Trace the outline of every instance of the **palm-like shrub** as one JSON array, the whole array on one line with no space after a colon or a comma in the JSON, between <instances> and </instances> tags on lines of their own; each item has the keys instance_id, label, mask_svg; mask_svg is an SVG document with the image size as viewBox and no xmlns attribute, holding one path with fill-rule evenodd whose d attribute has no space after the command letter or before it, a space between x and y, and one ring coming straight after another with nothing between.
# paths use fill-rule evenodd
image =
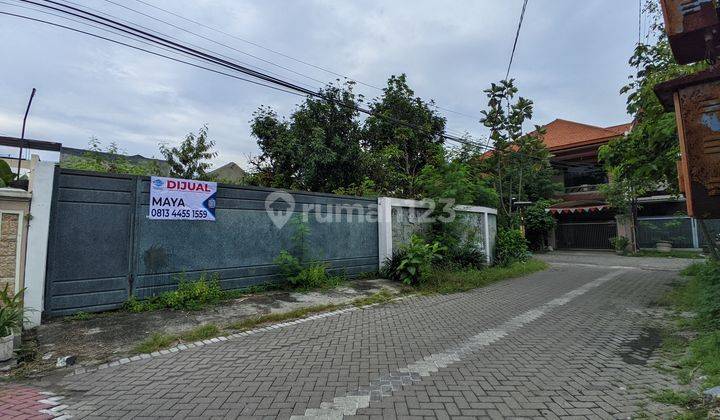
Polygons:
<instances>
[{"instance_id":1,"label":"palm-like shrub","mask_svg":"<svg viewBox=\"0 0 720 420\"><path fill-rule=\"evenodd\" d=\"M20 290L16 295L9 292L9 286L7 283L4 288L0 293L0 337L6 337L21 330L25 318L23 311L23 301L22 297L24 293L25 289Z\"/></svg>"}]
</instances>

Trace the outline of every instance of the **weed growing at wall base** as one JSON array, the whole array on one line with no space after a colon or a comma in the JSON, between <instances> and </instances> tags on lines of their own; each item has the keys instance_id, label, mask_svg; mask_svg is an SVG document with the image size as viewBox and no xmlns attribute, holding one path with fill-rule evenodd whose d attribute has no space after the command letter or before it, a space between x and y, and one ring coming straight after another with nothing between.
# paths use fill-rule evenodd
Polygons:
<instances>
[{"instance_id":1,"label":"weed growing at wall base","mask_svg":"<svg viewBox=\"0 0 720 420\"><path fill-rule=\"evenodd\" d=\"M144 300L139 300L133 296L125 303L124 308L132 312L140 312L152 310L166 309L183 310L198 310L205 306L219 302L224 297L224 293L221 288L218 274L212 274L209 279L204 272L197 281L186 281L184 274L180 276L177 290L168 291Z\"/></svg>"},{"instance_id":2,"label":"weed growing at wall base","mask_svg":"<svg viewBox=\"0 0 720 420\"><path fill-rule=\"evenodd\" d=\"M473 269L454 269L433 268L425 281L417 285L416 289L422 293L439 293L444 294L462 292L485 286L502 280L519 277L539 271L547 269L548 265L542 261L533 259L525 262L514 262L506 266L498 266L486 268L481 270Z\"/></svg>"},{"instance_id":3,"label":"weed growing at wall base","mask_svg":"<svg viewBox=\"0 0 720 420\"><path fill-rule=\"evenodd\" d=\"M384 272L391 280L400 281L407 285L417 284L422 282L424 278L430 270L433 263L442 258L441 253L445 248L437 242L429 243L425 242L420 236L413 235L408 244L404 244L385 264Z\"/></svg>"},{"instance_id":4,"label":"weed growing at wall base","mask_svg":"<svg viewBox=\"0 0 720 420\"><path fill-rule=\"evenodd\" d=\"M281 274L292 287L305 291L313 289L328 289L336 287L344 281L344 277L332 276L327 273L328 264L313 259L311 251L308 244L308 238L310 234L310 230L307 224L299 217L295 217L291 221L294 231L291 237L293 244L293 248L292 252L283 249L274 261L278 268Z\"/></svg>"}]
</instances>

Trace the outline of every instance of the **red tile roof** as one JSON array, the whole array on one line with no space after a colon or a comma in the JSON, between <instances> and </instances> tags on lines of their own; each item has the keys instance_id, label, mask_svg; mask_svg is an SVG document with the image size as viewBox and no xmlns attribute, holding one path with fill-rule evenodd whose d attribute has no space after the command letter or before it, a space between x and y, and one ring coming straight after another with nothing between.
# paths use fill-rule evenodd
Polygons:
<instances>
[{"instance_id":1,"label":"red tile roof","mask_svg":"<svg viewBox=\"0 0 720 420\"><path fill-rule=\"evenodd\" d=\"M621 136L626 132L630 130L632 123L628 123L604 128L560 119L557 119L552 122L544 126L546 133L543 138L544 142L550 150L557 150L599 143L604 143L615 137Z\"/></svg>"},{"instance_id":2,"label":"red tile roof","mask_svg":"<svg viewBox=\"0 0 720 420\"><path fill-rule=\"evenodd\" d=\"M618 135L623 135L628 132L632 129L633 124L631 121L630 123L626 123L614 126L606 127L604 128L607 130L613 131L617 132Z\"/></svg>"}]
</instances>

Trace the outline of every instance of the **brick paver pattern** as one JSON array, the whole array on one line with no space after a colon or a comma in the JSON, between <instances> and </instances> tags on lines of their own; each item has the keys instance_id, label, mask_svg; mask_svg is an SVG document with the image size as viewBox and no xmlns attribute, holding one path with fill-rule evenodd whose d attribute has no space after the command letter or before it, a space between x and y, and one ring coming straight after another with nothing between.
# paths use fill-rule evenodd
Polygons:
<instances>
[{"instance_id":1,"label":"brick paver pattern","mask_svg":"<svg viewBox=\"0 0 720 420\"><path fill-rule=\"evenodd\" d=\"M67 418L63 415L62 410L67 407L61 403L62 397L56 396L50 392L42 391L38 388L16 384L0 384L0 419L27 420L35 420L56 419Z\"/></svg>"},{"instance_id":2,"label":"brick paver pattern","mask_svg":"<svg viewBox=\"0 0 720 420\"><path fill-rule=\"evenodd\" d=\"M336 401L347 403L349 395L356 397L344 413L346 418L459 417L626 418L638 411L647 398L645 388L670 386L673 381L652 368L653 350L645 334L643 311L668 290L670 282L677 277L674 272L562 265L540 273L460 294L409 298L397 303L364 309L98 371L64 378L58 391L68 395L66 413L78 417L272 418L310 415L338 416ZM501 328L506 334L490 336Z\"/></svg>"}]
</instances>

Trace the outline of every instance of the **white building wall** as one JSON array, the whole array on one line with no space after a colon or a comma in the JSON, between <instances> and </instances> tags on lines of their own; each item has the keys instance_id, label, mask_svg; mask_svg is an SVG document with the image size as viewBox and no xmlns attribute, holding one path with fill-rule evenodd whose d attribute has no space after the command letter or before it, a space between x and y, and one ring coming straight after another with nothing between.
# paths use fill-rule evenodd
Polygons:
<instances>
[{"instance_id":1,"label":"white building wall","mask_svg":"<svg viewBox=\"0 0 720 420\"><path fill-rule=\"evenodd\" d=\"M44 292L48 242L55 164L50 162L39 162L30 172L30 190L32 194L30 212L25 270L25 285L26 289L24 301L26 312L27 320L25 325L26 329L40 324L44 303Z\"/></svg>"}]
</instances>

